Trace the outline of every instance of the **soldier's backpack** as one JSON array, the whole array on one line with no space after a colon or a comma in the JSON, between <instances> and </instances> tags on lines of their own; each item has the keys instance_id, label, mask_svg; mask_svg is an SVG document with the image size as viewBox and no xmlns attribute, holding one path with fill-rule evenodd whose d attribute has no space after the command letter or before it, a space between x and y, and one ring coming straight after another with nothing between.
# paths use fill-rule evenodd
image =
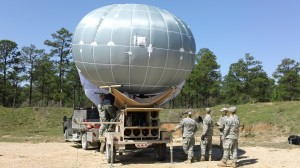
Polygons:
<instances>
[{"instance_id":1,"label":"soldier's backpack","mask_svg":"<svg viewBox=\"0 0 300 168\"><path fill-rule=\"evenodd\" d=\"M289 136L288 140L289 144L300 145L300 137L297 135L292 135L290 136Z\"/></svg>"}]
</instances>

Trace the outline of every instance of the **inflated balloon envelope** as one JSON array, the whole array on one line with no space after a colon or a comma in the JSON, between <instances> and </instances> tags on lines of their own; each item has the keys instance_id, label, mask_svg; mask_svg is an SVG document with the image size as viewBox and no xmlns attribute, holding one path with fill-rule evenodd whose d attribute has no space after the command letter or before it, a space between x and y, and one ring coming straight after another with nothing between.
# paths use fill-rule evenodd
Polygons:
<instances>
[{"instance_id":1,"label":"inflated balloon envelope","mask_svg":"<svg viewBox=\"0 0 300 168\"><path fill-rule=\"evenodd\" d=\"M73 57L81 77L97 87L101 86L122 85L117 89L121 92L131 94L157 94L168 90L172 87L182 86L185 80L192 70L195 60L195 51L196 49L194 37L190 29L184 22L174 15L166 11L159 8L147 5L137 4L115 4L99 8L89 13L80 21L75 30L72 43L72 47Z\"/></svg>"}]
</instances>

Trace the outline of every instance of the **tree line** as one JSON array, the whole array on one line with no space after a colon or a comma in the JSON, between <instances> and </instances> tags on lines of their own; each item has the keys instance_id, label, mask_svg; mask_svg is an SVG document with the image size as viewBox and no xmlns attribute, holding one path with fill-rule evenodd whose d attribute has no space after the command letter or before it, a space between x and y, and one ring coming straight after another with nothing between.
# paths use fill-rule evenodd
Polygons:
<instances>
[{"instance_id":1,"label":"tree line","mask_svg":"<svg viewBox=\"0 0 300 168\"><path fill-rule=\"evenodd\" d=\"M66 28L62 28L51 35L51 39L43 41L48 50L38 48L34 45L25 46L19 49L17 43L10 40L0 40L0 105L7 107L57 106L61 107L84 106L88 106L92 103L85 97L76 68L71 56L71 48L72 34ZM217 63L215 54L207 48L202 48L196 55L196 62L194 68L180 93L175 99L170 101L171 107L181 108L185 108L189 107L196 108L216 105L221 103L232 104L278 101L287 101L300 100L300 63L292 59L284 58L273 74L273 78L268 77L267 73L263 69L262 62L258 61L249 53L245 54L244 58L239 59L238 61L230 65L228 74L222 77L220 70L220 65Z\"/></svg>"}]
</instances>

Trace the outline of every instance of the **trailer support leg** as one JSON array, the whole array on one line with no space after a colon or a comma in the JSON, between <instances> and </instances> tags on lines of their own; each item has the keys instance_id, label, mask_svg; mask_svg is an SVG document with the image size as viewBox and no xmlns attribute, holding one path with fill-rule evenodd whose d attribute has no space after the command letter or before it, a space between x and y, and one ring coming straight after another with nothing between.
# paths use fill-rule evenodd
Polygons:
<instances>
[{"instance_id":1,"label":"trailer support leg","mask_svg":"<svg viewBox=\"0 0 300 168\"><path fill-rule=\"evenodd\" d=\"M110 134L111 146L110 151L106 151L111 153L111 163L110 167L113 168L113 147L114 149L113 140L113 134Z\"/></svg>"},{"instance_id":2,"label":"trailer support leg","mask_svg":"<svg viewBox=\"0 0 300 168\"><path fill-rule=\"evenodd\" d=\"M170 161L173 165L173 136L171 131L170 134Z\"/></svg>"}]
</instances>

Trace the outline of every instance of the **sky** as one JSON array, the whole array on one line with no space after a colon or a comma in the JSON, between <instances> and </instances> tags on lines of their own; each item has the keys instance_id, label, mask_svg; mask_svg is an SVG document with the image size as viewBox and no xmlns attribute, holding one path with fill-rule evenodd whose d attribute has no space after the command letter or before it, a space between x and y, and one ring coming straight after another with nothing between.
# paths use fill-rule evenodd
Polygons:
<instances>
[{"instance_id":1,"label":"sky","mask_svg":"<svg viewBox=\"0 0 300 168\"><path fill-rule=\"evenodd\" d=\"M263 68L270 77L285 57L300 62L300 0L205 0L116 0L8 0L0 0L0 40L10 40L16 42L19 48L33 44L38 48L43 49L47 48L44 44L44 40L51 39L51 35L63 27L73 33L78 23L85 15L93 10L107 5L116 4L132 3L152 5L171 12L185 22L191 29L196 42L196 53L202 48L208 48L216 55L222 76L227 75L230 65L235 62L244 57L246 53L250 53L257 60L262 62Z\"/></svg>"}]
</instances>

